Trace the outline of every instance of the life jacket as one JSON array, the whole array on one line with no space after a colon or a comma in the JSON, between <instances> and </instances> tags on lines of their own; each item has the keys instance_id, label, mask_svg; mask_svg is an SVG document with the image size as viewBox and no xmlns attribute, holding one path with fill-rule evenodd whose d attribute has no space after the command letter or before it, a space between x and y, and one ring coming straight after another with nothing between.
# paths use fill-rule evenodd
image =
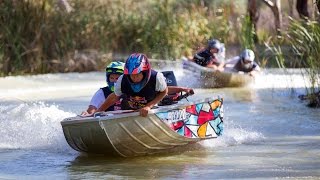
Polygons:
<instances>
[{"instance_id":1,"label":"life jacket","mask_svg":"<svg viewBox=\"0 0 320 180\"><path fill-rule=\"evenodd\" d=\"M173 71L162 71L162 73L166 79L167 86L177 86L177 82Z\"/></svg>"},{"instance_id":2,"label":"life jacket","mask_svg":"<svg viewBox=\"0 0 320 180\"><path fill-rule=\"evenodd\" d=\"M207 49L204 50L194 55L194 62L202 66L207 66L212 60L214 58L212 53Z\"/></svg>"},{"instance_id":3,"label":"life jacket","mask_svg":"<svg viewBox=\"0 0 320 180\"><path fill-rule=\"evenodd\" d=\"M151 69L151 73L150 78L147 84L138 92L134 92L131 87L129 80L129 75L124 75L122 79L121 85L121 89L122 93L126 95L126 104L127 105L123 104L125 109L139 109L143 107L148 103L154 99L159 92L155 91L156 85L156 80L157 72Z\"/></svg>"},{"instance_id":4,"label":"life jacket","mask_svg":"<svg viewBox=\"0 0 320 180\"><path fill-rule=\"evenodd\" d=\"M107 109L104 111L114 111L123 109L121 107L121 103L122 99L120 96L120 100L115 103L115 104L111 106ZM103 92L106 99L111 93L113 93L109 88L108 86L101 88L101 89Z\"/></svg>"},{"instance_id":5,"label":"life jacket","mask_svg":"<svg viewBox=\"0 0 320 180\"><path fill-rule=\"evenodd\" d=\"M164 97L158 104L160 106L169 105L177 103L176 99L178 98L180 94L179 93L175 93L173 94L169 94ZM173 71L164 71L162 72L164 76L166 79L167 86L177 86L177 82Z\"/></svg>"}]
</instances>

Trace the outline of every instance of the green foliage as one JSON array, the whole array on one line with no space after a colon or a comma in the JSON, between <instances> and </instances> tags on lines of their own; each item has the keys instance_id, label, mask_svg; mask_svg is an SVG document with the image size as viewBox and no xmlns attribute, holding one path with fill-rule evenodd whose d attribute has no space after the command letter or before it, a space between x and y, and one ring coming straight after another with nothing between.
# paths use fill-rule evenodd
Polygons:
<instances>
[{"instance_id":1,"label":"green foliage","mask_svg":"<svg viewBox=\"0 0 320 180\"><path fill-rule=\"evenodd\" d=\"M320 62L318 58L320 55L320 26L318 22L312 21L303 22L292 20L288 32L288 36L289 42L293 50L294 54L296 58L295 59L299 65L299 67L305 67L307 76L311 83L311 87L309 90L309 94L314 94L320 86ZM312 97L315 98L317 97Z\"/></svg>"},{"instance_id":2,"label":"green foliage","mask_svg":"<svg viewBox=\"0 0 320 180\"><path fill-rule=\"evenodd\" d=\"M55 11L49 1L43 0L36 1L31 0L27 1L2 1L0 9L0 39L3 44L1 45L0 52L3 56L0 60L0 65L3 75L19 73L42 73L48 71L49 59L62 58L64 54L73 48L71 35L68 27L72 26L68 21L69 16L64 16Z\"/></svg>"},{"instance_id":3,"label":"green foliage","mask_svg":"<svg viewBox=\"0 0 320 180\"><path fill-rule=\"evenodd\" d=\"M254 44L254 28L249 16L247 15L243 17L241 23L242 21L242 24L239 38L239 42L241 43L242 49L246 49L246 48L250 49L254 49L255 45Z\"/></svg>"},{"instance_id":4,"label":"green foliage","mask_svg":"<svg viewBox=\"0 0 320 180\"><path fill-rule=\"evenodd\" d=\"M96 49L100 51L127 54L138 51L146 53L150 57L154 58L175 59L185 55L189 55L211 38L218 38L223 41L230 36L229 10L225 11L219 11L224 8L230 8L226 4L206 1L207 7L198 1L188 3L180 0L146 0L142 1L128 0L112 0L90 1L82 0L72 1L73 12L67 13L58 8L56 0L23 0L19 1L1 1L0 6L0 40L4 43L0 45L0 68L3 75L22 73L39 73L65 71L67 61L75 50L90 49ZM222 13L211 13L218 11Z\"/></svg>"},{"instance_id":5,"label":"green foliage","mask_svg":"<svg viewBox=\"0 0 320 180\"><path fill-rule=\"evenodd\" d=\"M284 42L276 41L270 41L267 43L265 43L267 48L272 54L276 61L279 68L281 68L286 72L286 67L292 67L303 68L302 71L303 74L311 84L310 88L306 88L308 95L310 103L318 102L318 97L314 94L319 91L320 83L320 61L317 59L320 55L320 26L318 22L312 21L299 21L291 19L289 27L286 33L287 37L285 43L289 44L284 46Z\"/></svg>"}]
</instances>

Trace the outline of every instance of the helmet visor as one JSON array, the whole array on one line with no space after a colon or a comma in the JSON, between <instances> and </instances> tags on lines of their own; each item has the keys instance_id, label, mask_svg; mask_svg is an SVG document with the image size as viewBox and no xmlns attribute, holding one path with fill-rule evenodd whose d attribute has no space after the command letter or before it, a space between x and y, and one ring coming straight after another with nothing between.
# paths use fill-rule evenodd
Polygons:
<instances>
[{"instance_id":1,"label":"helmet visor","mask_svg":"<svg viewBox=\"0 0 320 180\"><path fill-rule=\"evenodd\" d=\"M107 73L110 74L123 74L123 70L117 69L107 69Z\"/></svg>"}]
</instances>

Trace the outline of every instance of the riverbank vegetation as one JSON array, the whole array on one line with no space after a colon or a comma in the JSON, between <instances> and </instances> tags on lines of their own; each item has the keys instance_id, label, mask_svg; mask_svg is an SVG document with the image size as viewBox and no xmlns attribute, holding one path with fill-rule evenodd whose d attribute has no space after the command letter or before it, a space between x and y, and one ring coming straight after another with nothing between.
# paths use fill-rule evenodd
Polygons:
<instances>
[{"instance_id":1,"label":"riverbank vegetation","mask_svg":"<svg viewBox=\"0 0 320 180\"><path fill-rule=\"evenodd\" d=\"M200 47L205 45L208 39L217 38L225 43L228 48L242 46L243 47L260 47L256 50L263 51L263 42L266 38L272 37L272 31L260 31L256 33L260 36L259 41L255 45L252 40L252 24L250 18L246 16L246 1L155 0L134 1L134 0L121 1L121 0L85 1L85 0L22 0L22 1L3 1L0 3L0 73L1 76L29 73L28 74L46 73L47 72L91 71L91 70L103 69L105 63L113 58L126 57L130 52L140 51L155 59L176 59L182 56L191 56ZM232 55L240 52L240 47Z\"/></svg>"},{"instance_id":2,"label":"riverbank vegetation","mask_svg":"<svg viewBox=\"0 0 320 180\"><path fill-rule=\"evenodd\" d=\"M1 42L0 52L1 56L0 63L1 75L54 72L59 71L66 72L75 70L71 66L77 63L77 52L90 50L98 58L101 52L106 55L125 54L136 51L144 52L150 57L159 59L175 59L182 55L191 55L194 48L200 46L212 37L217 37L227 42L237 42L237 32L230 33L238 28L237 18L233 24L227 20L232 16L237 16L233 13L234 8L232 4L220 3L218 7L209 10L198 2L186 1L172 1L168 0L156 1L135 1L131 0L125 1L118 0L112 1L70 1L72 9L69 13L60 9L55 0L23 0L21 1L2 1L0 10L1 18L0 22ZM91 67L101 65L106 60L102 57L94 60L86 60Z\"/></svg>"},{"instance_id":3,"label":"riverbank vegetation","mask_svg":"<svg viewBox=\"0 0 320 180\"><path fill-rule=\"evenodd\" d=\"M315 9L319 3L315 4L301 0L289 0L289 6L284 3L280 7L280 0L265 0L261 1L251 0L226 1L192 0L144 0L140 1L130 0L100 0L96 1L76 0L6 0L0 2L0 76L23 74L33 74L53 72L70 72L77 71L82 72L103 69L106 63L112 59L125 57L132 52L145 52L150 58L174 60L184 56L190 56L200 47L206 44L207 40L211 38L217 38L226 44L228 58L236 55L244 48L251 48L256 51L258 64L266 67L297 68L308 68L308 75L314 87L312 93L319 85L319 67L320 37L319 24L314 16L308 10L308 6ZM294 6L296 2L296 12Z\"/></svg>"}]
</instances>

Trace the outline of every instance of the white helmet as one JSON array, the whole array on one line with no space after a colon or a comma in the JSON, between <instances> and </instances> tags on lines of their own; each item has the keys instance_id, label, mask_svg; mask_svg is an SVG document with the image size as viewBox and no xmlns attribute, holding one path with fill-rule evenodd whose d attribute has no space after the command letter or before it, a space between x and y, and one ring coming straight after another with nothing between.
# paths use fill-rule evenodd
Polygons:
<instances>
[{"instance_id":1,"label":"white helmet","mask_svg":"<svg viewBox=\"0 0 320 180\"><path fill-rule=\"evenodd\" d=\"M253 51L249 49L245 49L241 54L240 56L242 60L245 60L253 62L255 58L255 55Z\"/></svg>"}]
</instances>

